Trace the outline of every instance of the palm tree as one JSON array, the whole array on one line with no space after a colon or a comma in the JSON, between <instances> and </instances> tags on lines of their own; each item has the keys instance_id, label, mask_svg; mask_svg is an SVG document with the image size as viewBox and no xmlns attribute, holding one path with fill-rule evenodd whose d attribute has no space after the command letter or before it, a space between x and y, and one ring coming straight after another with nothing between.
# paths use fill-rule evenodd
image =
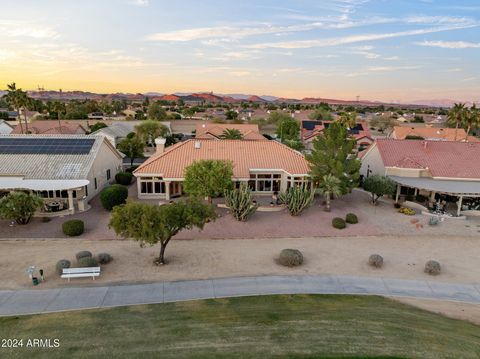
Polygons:
<instances>
[{"instance_id":1,"label":"palm tree","mask_svg":"<svg viewBox=\"0 0 480 359\"><path fill-rule=\"evenodd\" d=\"M454 139L456 142L457 138L458 127L463 124L466 112L465 104L463 103L455 103L453 107L450 110L448 114L448 121L451 126L455 125L455 132Z\"/></svg>"},{"instance_id":2,"label":"palm tree","mask_svg":"<svg viewBox=\"0 0 480 359\"><path fill-rule=\"evenodd\" d=\"M61 133L61 118L62 114L64 111L64 105L63 103L59 101L55 101L52 105L52 109L57 115L58 124L59 128L59 132Z\"/></svg>"},{"instance_id":3,"label":"palm tree","mask_svg":"<svg viewBox=\"0 0 480 359\"><path fill-rule=\"evenodd\" d=\"M331 174L323 176L321 180L317 189L320 194L324 196L326 203L325 211L330 212L330 206L331 198L337 197L342 194L341 185L341 180Z\"/></svg>"},{"instance_id":4,"label":"palm tree","mask_svg":"<svg viewBox=\"0 0 480 359\"><path fill-rule=\"evenodd\" d=\"M26 91L22 91L20 90L19 98L21 106L23 109L24 115L25 129L25 133L27 134L29 133L28 126L27 116L28 108L31 107L32 102L31 99L32 98L29 98Z\"/></svg>"},{"instance_id":5,"label":"palm tree","mask_svg":"<svg viewBox=\"0 0 480 359\"><path fill-rule=\"evenodd\" d=\"M6 99L9 104L9 105L13 107L17 114L17 120L20 126L23 135L24 131L20 116L20 110L22 106L22 102L21 95L22 92L21 89L17 89L15 83L10 83L12 84L7 84L7 92Z\"/></svg>"},{"instance_id":6,"label":"palm tree","mask_svg":"<svg viewBox=\"0 0 480 359\"><path fill-rule=\"evenodd\" d=\"M466 140L467 142L470 131L473 130L477 129L480 125L480 112L478 108L477 109L476 104L473 104L469 110L467 112L464 120L464 124L466 127L466 131L465 142Z\"/></svg>"},{"instance_id":7,"label":"palm tree","mask_svg":"<svg viewBox=\"0 0 480 359\"><path fill-rule=\"evenodd\" d=\"M347 127L348 128L354 128L356 124L356 120L357 116L356 112L350 112L348 113L343 113L338 120L339 123Z\"/></svg>"},{"instance_id":8,"label":"palm tree","mask_svg":"<svg viewBox=\"0 0 480 359\"><path fill-rule=\"evenodd\" d=\"M238 129L227 129L229 128L225 129L220 137L223 139L234 140L239 140L243 139L243 135L242 134Z\"/></svg>"}]
</instances>

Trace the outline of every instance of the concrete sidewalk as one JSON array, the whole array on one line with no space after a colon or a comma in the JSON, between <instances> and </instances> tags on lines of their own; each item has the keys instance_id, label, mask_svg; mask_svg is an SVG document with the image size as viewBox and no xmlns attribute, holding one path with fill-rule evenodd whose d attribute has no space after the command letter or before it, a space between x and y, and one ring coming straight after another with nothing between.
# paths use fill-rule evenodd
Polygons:
<instances>
[{"instance_id":1,"label":"concrete sidewalk","mask_svg":"<svg viewBox=\"0 0 480 359\"><path fill-rule=\"evenodd\" d=\"M128 305L162 303L214 298L278 294L331 294L374 295L443 300L480 304L480 285L439 282L372 277L337 276L326 275L324 276L277 276L239 277L190 281L160 282L148 284L117 285L97 287L70 287L44 290L38 289L13 291L9 290L0 291L0 316L6 316L45 313L73 310L122 306Z\"/></svg>"}]
</instances>

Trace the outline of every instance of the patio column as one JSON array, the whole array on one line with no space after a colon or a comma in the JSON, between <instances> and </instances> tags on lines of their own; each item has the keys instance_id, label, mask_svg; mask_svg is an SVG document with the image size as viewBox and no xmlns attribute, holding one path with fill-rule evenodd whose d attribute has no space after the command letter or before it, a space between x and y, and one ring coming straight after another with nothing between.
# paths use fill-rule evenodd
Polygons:
<instances>
[{"instance_id":1,"label":"patio column","mask_svg":"<svg viewBox=\"0 0 480 359\"><path fill-rule=\"evenodd\" d=\"M462 206L463 196L459 196L459 201L457 203L457 216L460 216L461 208Z\"/></svg>"},{"instance_id":2,"label":"patio column","mask_svg":"<svg viewBox=\"0 0 480 359\"><path fill-rule=\"evenodd\" d=\"M67 189L68 197L68 205L69 209L72 213L72 214L74 213L74 209L73 194L73 190L69 189L68 191Z\"/></svg>"},{"instance_id":3,"label":"patio column","mask_svg":"<svg viewBox=\"0 0 480 359\"><path fill-rule=\"evenodd\" d=\"M170 199L170 186L171 182L170 181L166 181L165 184L165 199L169 201Z\"/></svg>"},{"instance_id":4,"label":"patio column","mask_svg":"<svg viewBox=\"0 0 480 359\"><path fill-rule=\"evenodd\" d=\"M399 198L401 190L401 185L399 184L397 184L396 194L395 203L398 203Z\"/></svg>"}]
</instances>

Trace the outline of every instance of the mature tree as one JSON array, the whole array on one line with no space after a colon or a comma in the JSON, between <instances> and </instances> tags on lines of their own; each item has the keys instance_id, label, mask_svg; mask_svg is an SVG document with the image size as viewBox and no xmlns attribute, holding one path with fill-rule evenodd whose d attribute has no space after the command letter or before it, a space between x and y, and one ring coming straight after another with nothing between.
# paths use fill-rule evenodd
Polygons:
<instances>
[{"instance_id":1,"label":"mature tree","mask_svg":"<svg viewBox=\"0 0 480 359\"><path fill-rule=\"evenodd\" d=\"M235 140L239 140L243 139L243 136L241 132L237 129L227 129L229 128L225 129L220 137L223 139Z\"/></svg>"},{"instance_id":2,"label":"mature tree","mask_svg":"<svg viewBox=\"0 0 480 359\"><path fill-rule=\"evenodd\" d=\"M227 190L232 189L233 164L229 161L223 160L201 160L193 163L185 169L183 187L184 191L188 194L195 197L206 197L210 203L211 199L222 195Z\"/></svg>"},{"instance_id":3,"label":"mature tree","mask_svg":"<svg viewBox=\"0 0 480 359\"><path fill-rule=\"evenodd\" d=\"M160 243L160 252L155 264L165 264L165 249L172 238L179 232L184 229L190 229L195 227L202 229L207 222L214 220L217 216L212 206L204 204L197 200L189 199L190 200L170 203L159 206L130 201L123 205L117 206L113 208L109 225L116 233L124 238L139 241L142 247L147 244L152 245Z\"/></svg>"},{"instance_id":4,"label":"mature tree","mask_svg":"<svg viewBox=\"0 0 480 359\"><path fill-rule=\"evenodd\" d=\"M108 127L104 122L97 122L92 125L89 126L89 132L92 133L93 133L103 128Z\"/></svg>"},{"instance_id":5,"label":"mature tree","mask_svg":"<svg viewBox=\"0 0 480 359\"><path fill-rule=\"evenodd\" d=\"M330 111L329 110L322 107L314 110L309 116L309 117L311 120L322 121L333 121L334 119Z\"/></svg>"},{"instance_id":6,"label":"mature tree","mask_svg":"<svg viewBox=\"0 0 480 359\"><path fill-rule=\"evenodd\" d=\"M370 122L370 126L376 128L381 132L383 132L391 130L395 125L395 120L387 116L375 116Z\"/></svg>"},{"instance_id":7,"label":"mature tree","mask_svg":"<svg viewBox=\"0 0 480 359\"><path fill-rule=\"evenodd\" d=\"M277 124L276 134L280 139L283 143L287 140L299 140L300 130L300 126L298 122L293 118L289 117L290 118L285 118L280 120Z\"/></svg>"},{"instance_id":8,"label":"mature tree","mask_svg":"<svg viewBox=\"0 0 480 359\"><path fill-rule=\"evenodd\" d=\"M143 157L144 151L144 142L136 136L131 137L127 137L117 144L117 149L124 154L130 159L130 166L132 167L135 158Z\"/></svg>"},{"instance_id":9,"label":"mature tree","mask_svg":"<svg viewBox=\"0 0 480 359\"><path fill-rule=\"evenodd\" d=\"M300 139L285 139L283 142L284 144L293 149L297 151L301 151L305 149L305 147L303 143Z\"/></svg>"},{"instance_id":10,"label":"mature tree","mask_svg":"<svg viewBox=\"0 0 480 359\"><path fill-rule=\"evenodd\" d=\"M268 120L269 123L277 125L281 122L287 120L292 120L292 118L290 114L282 112L275 111L275 112L270 113L267 120Z\"/></svg>"},{"instance_id":11,"label":"mature tree","mask_svg":"<svg viewBox=\"0 0 480 359\"><path fill-rule=\"evenodd\" d=\"M339 197L342 193L341 184L341 180L334 176L330 174L327 175L323 176L318 184L318 188L317 189L320 194L324 196L326 204L325 211L329 212L331 208L331 198Z\"/></svg>"},{"instance_id":12,"label":"mature tree","mask_svg":"<svg viewBox=\"0 0 480 359\"><path fill-rule=\"evenodd\" d=\"M232 110L228 110L225 114L227 120L233 120L237 119L238 115L238 113L236 111Z\"/></svg>"},{"instance_id":13,"label":"mature tree","mask_svg":"<svg viewBox=\"0 0 480 359\"><path fill-rule=\"evenodd\" d=\"M385 195L394 195L396 188L396 183L388 177L379 175L374 175L367 177L364 181L364 189L371 193L372 202L375 206L378 200L378 199Z\"/></svg>"},{"instance_id":14,"label":"mature tree","mask_svg":"<svg viewBox=\"0 0 480 359\"><path fill-rule=\"evenodd\" d=\"M457 138L458 128L464 124L466 116L466 111L465 104L461 103L455 103L448 113L447 120L448 125L452 127L455 127L455 132L454 139L456 142Z\"/></svg>"},{"instance_id":15,"label":"mature tree","mask_svg":"<svg viewBox=\"0 0 480 359\"><path fill-rule=\"evenodd\" d=\"M58 121L59 131L61 134L62 127L61 122L61 118L65 115L66 111L65 104L57 100L51 103L51 109L55 112L57 121ZM49 114L49 118L51 116L50 112Z\"/></svg>"},{"instance_id":16,"label":"mature tree","mask_svg":"<svg viewBox=\"0 0 480 359\"><path fill-rule=\"evenodd\" d=\"M467 142L468 138L470 131L475 130L480 126L480 112L478 108L477 109L476 104L473 104L472 106L467 112L465 116L463 125L464 125L466 133L465 140Z\"/></svg>"},{"instance_id":17,"label":"mature tree","mask_svg":"<svg viewBox=\"0 0 480 359\"><path fill-rule=\"evenodd\" d=\"M348 128L354 128L356 124L357 113L355 112L346 112L342 113L337 121Z\"/></svg>"},{"instance_id":18,"label":"mature tree","mask_svg":"<svg viewBox=\"0 0 480 359\"><path fill-rule=\"evenodd\" d=\"M345 194L358 185L360 164L360 160L355 156L354 151L356 144L356 140L348 134L347 128L336 122L333 122L329 127L325 129L323 135L321 133L314 142L312 152L306 156L310 166L310 174L315 182L320 182L324 176L330 174L338 178L341 182L341 193Z\"/></svg>"},{"instance_id":19,"label":"mature tree","mask_svg":"<svg viewBox=\"0 0 480 359\"><path fill-rule=\"evenodd\" d=\"M157 102L153 102L148 106L147 115L148 119L151 120L162 121L167 119L167 114L164 108Z\"/></svg>"},{"instance_id":20,"label":"mature tree","mask_svg":"<svg viewBox=\"0 0 480 359\"><path fill-rule=\"evenodd\" d=\"M39 197L35 195L31 195L23 192L11 192L7 195L0 199L0 217L6 219L10 219L14 220L19 224L23 225L28 223L35 212L38 209L42 206L43 200Z\"/></svg>"},{"instance_id":21,"label":"mature tree","mask_svg":"<svg viewBox=\"0 0 480 359\"><path fill-rule=\"evenodd\" d=\"M195 109L191 107L187 107L182 110L182 115L183 113L184 117L189 118L193 117L195 114Z\"/></svg>"},{"instance_id":22,"label":"mature tree","mask_svg":"<svg viewBox=\"0 0 480 359\"><path fill-rule=\"evenodd\" d=\"M158 137L166 137L169 133L168 128L161 123L155 120L146 120L134 127L139 138L146 143L150 143L154 147L154 140Z\"/></svg>"}]
</instances>

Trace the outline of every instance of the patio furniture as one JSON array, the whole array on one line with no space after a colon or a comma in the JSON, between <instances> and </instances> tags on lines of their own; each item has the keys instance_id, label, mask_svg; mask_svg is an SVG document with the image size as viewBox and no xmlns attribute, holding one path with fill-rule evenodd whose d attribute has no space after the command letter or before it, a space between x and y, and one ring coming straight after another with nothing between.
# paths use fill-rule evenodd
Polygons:
<instances>
[{"instance_id":1,"label":"patio furniture","mask_svg":"<svg viewBox=\"0 0 480 359\"><path fill-rule=\"evenodd\" d=\"M92 277L93 281L96 277L100 275L100 267L86 267L84 268L65 268L62 273L61 278L67 278L70 283L70 278Z\"/></svg>"},{"instance_id":2,"label":"patio furniture","mask_svg":"<svg viewBox=\"0 0 480 359\"><path fill-rule=\"evenodd\" d=\"M47 204L47 208L48 207L50 211L55 212L60 210L60 203L58 202L51 202Z\"/></svg>"}]
</instances>

